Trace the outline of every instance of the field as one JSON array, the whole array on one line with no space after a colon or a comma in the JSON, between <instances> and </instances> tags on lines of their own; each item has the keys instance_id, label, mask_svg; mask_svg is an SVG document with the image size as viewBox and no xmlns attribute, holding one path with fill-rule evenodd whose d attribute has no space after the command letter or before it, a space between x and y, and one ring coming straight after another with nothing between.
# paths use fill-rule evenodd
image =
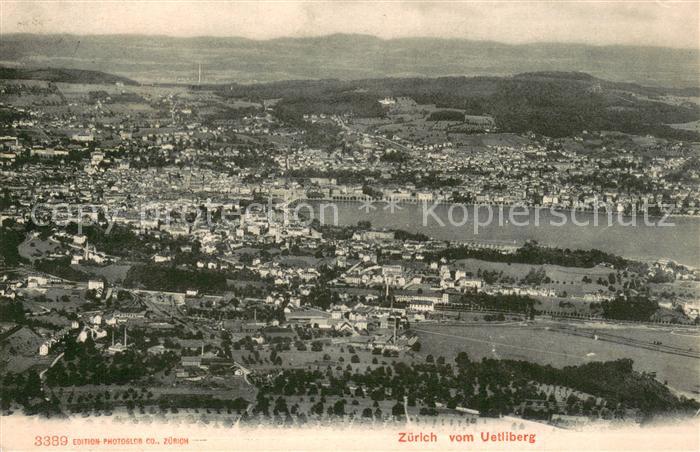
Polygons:
<instances>
[{"instance_id":1,"label":"field","mask_svg":"<svg viewBox=\"0 0 700 452\"><path fill-rule=\"evenodd\" d=\"M699 121L695 121L686 123L676 124L670 124L670 126L677 129L694 131L696 132L700 132L700 119Z\"/></svg>"},{"instance_id":2,"label":"field","mask_svg":"<svg viewBox=\"0 0 700 452\"><path fill-rule=\"evenodd\" d=\"M307 350L303 351L296 350L294 346L288 351L281 351L277 353L282 360L283 364L281 368L292 368L320 370L325 371L329 366L336 369L339 365L344 369L350 366L353 371L363 371L368 368L374 368L383 365L390 365L396 361L405 361L407 358L389 357L378 355L373 355L370 351L355 345L354 350L360 361L356 363L351 362L352 354L349 350L348 344L344 343L325 345L322 351L316 352L311 350L311 343L306 341ZM259 351L263 364L246 364L242 357L248 357L252 353L245 350L233 350L233 359L254 371L280 369L280 367L269 363L270 349ZM327 355L330 359L324 361L323 356ZM377 364L372 362L376 358Z\"/></svg>"},{"instance_id":3,"label":"field","mask_svg":"<svg viewBox=\"0 0 700 452\"><path fill-rule=\"evenodd\" d=\"M84 294L85 296L85 288L78 288L67 286L56 286L45 289L37 288L22 288L17 292L25 298L23 303L25 308L33 312L40 312L53 309L58 310L65 309L68 311L76 311L80 305L85 303Z\"/></svg>"},{"instance_id":4,"label":"field","mask_svg":"<svg viewBox=\"0 0 700 452\"><path fill-rule=\"evenodd\" d=\"M92 84L70 83L63 83L59 82L55 84L61 92L67 97L76 96L87 96L92 91L104 91L111 95L119 94L123 92L134 93L143 96L158 96L172 94L183 94L188 91L186 87L170 86L166 87L152 86L146 85L142 86L134 85L127 85L121 86L114 84Z\"/></svg>"},{"instance_id":5,"label":"field","mask_svg":"<svg viewBox=\"0 0 700 452\"><path fill-rule=\"evenodd\" d=\"M649 285L652 293L661 293L665 291L671 292L683 297L696 298L700 298L700 281L677 280L672 282L660 284L650 283Z\"/></svg>"},{"instance_id":6,"label":"field","mask_svg":"<svg viewBox=\"0 0 700 452\"><path fill-rule=\"evenodd\" d=\"M581 268L564 267L556 265L533 265L527 264L491 262L474 259L462 259L455 262L457 268L476 275L478 270L502 272L504 277L509 277L519 280L526 276L529 270L542 268L553 282L544 284L540 287L550 288L558 292L566 291L571 296L581 296L587 293L595 293L601 290L606 291L608 287L595 283L601 277L607 281L609 273L616 273L615 270L605 267ZM583 276L592 279L591 283L582 282Z\"/></svg>"},{"instance_id":7,"label":"field","mask_svg":"<svg viewBox=\"0 0 700 452\"><path fill-rule=\"evenodd\" d=\"M652 348L652 341L660 341L666 346L686 349L697 355L700 351L700 333L695 329L673 329L666 327L630 327L587 323L563 329L561 323L539 321L533 324L522 323L479 325L452 325L436 323L423 323L412 328L419 335L422 346L421 355L443 356L450 362L459 351L466 351L472 360L487 358L524 360L561 367L595 361L606 361L626 358L633 359L636 370L648 372L656 372L658 381L667 381L670 387L689 396L700 398L700 358L683 356L664 350L653 350L641 347L643 343ZM629 339L639 345L593 339L593 334Z\"/></svg>"},{"instance_id":8,"label":"field","mask_svg":"<svg viewBox=\"0 0 700 452\"><path fill-rule=\"evenodd\" d=\"M37 236L32 236L19 245L18 250L20 256L33 262L38 259L47 259L54 255L62 255L65 253L66 247L59 243L53 240L42 240Z\"/></svg>"},{"instance_id":9,"label":"field","mask_svg":"<svg viewBox=\"0 0 700 452\"><path fill-rule=\"evenodd\" d=\"M112 264L102 267L87 265L78 265L74 267L78 270L93 275L106 278L109 283L114 284L121 284L126 278L126 276L131 266L130 264Z\"/></svg>"},{"instance_id":10,"label":"field","mask_svg":"<svg viewBox=\"0 0 700 452\"><path fill-rule=\"evenodd\" d=\"M38 351L40 346L44 341L41 335L29 328L25 327L21 327L16 330L12 329L4 332L8 333L8 337L4 337L0 349L0 372L4 373L8 371L17 372L21 372L33 366L45 366L49 364L52 358L48 356L39 356Z\"/></svg>"},{"instance_id":11,"label":"field","mask_svg":"<svg viewBox=\"0 0 700 452\"><path fill-rule=\"evenodd\" d=\"M607 278L608 274L615 271L606 267L580 268L566 267L548 264L542 265L511 263L492 262L475 259L461 259L454 262L456 266L466 271L471 271L475 273L477 269L503 271L504 275L520 278L524 276L533 268L543 268L549 277L554 281L570 282L581 283L582 278L585 276L595 280L599 277Z\"/></svg>"}]
</instances>

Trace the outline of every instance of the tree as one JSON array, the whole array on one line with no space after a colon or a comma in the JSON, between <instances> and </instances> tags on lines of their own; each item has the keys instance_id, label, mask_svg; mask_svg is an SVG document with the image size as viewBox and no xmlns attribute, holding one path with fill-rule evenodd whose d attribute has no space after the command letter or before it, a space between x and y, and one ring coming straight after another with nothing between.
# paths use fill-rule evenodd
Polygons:
<instances>
[{"instance_id":1,"label":"tree","mask_svg":"<svg viewBox=\"0 0 700 452\"><path fill-rule=\"evenodd\" d=\"M314 414L319 415L319 416L323 414L324 410L324 405L322 401L320 401L316 403L310 408L311 413Z\"/></svg>"},{"instance_id":2,"label":"tree","mask_svg":"<svg viewBox=\"0 0 700 452\"><path fill-rule=\"evenodd\" d=\"M458 368L461 370L465 369L470 363L470 360L466 352L459 352L455 359L455 362Z\"/></svg>"},{"instance_id":3,"label":"tree","mask_svg":"<svg viewBox=\"0 0 700 452\"><path fill-rule=\"evenodd\" d=\"M343 399L339 399L341 400L336 401L333 407L333 414L337 416L343 416L345 413L345 409L346 401Z\"/></svg>"},{"instance_id":4,"label":"tree","mask_svg":"<svg viewBox=\"0 0 700 452\"><path fill-rule=\"evenodd\" d=\"M288 414L288 409L286 401L286 399L282 397L278 397L275 402L275 405L273 411L274 414L282 414L280 413Z\"/></svg>"},{"instance_id":5,"label":"tree","mask_svg":"<svg viewBox=\"0 0 700 452\"><path fill-rule=\"evenodd\" d=\"M39 375L33 370L28 372L27 378L24 390L24 394L28 397L41 397L42 393L41 381Z\"/></svg>"},{"instance_id":6,"label":"tree","mask_svg":"<svg viewBox=\"0 0 700 452\"><path fill-rule=\"evenodd\" d=\"M260 391L257 396L255 410L257 413L261 413L265 415L269 415L269 408L270 402L268 398Z\"/></svg>"},{"instance_id":7,"label":"tree","mask_svg":"<svg viewBox=\"0 0 700 452\"><path fill-rule=\"evenodd\" d=\"M371 399L375 401L376 402L383 401L385 398L385 389L380 387L371 392Z\"/></svg>"},{"instance_id":8,"label":"tree","mask_svg":"<svg viewBox=\"0 0 700 452\"><path fill-rule=\"evenodd\" d=\"M530 269L527 275L523 278L522 283L530 285L538 286L544 283L549 282L549 279L544 269L540 267L536 269L534 267Z\"/></svg>"}]
</instances>

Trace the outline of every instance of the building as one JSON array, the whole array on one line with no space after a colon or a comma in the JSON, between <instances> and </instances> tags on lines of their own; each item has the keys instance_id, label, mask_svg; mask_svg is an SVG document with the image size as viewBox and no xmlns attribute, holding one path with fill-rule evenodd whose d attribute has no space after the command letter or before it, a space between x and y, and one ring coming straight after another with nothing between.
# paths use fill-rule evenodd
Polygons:
<instances>
[{"instance_id":1,"label":"building","mask_svg":"<svg viewBox=\"0 0 700 452\"><path fill-rule=\"evenodd\" d=\"M95 138L93 134L88 132L78 132L71 135L71 139L78 142L85 143L93 142Z\"/></svg>"},{"instance_id":2,"label":"building","mask_svg":"<svg viewBox=\"0 0 700 452\"><path fill-rule=\"evenodd\" d=\"M401 265L383 265L382 268L382 274L387 277L398 277L402 276L403 273L403 269Z\"/></svg>"},{"instance_id":3,"label":"building","mask_svg":"<svg viewBox=\"0 0 700 452\"><path fill-rule=\"evenodd\" d=\"M413 300L408 303L408 310L412 311L423 312L429 312L434 311L434 302L430 301L418 300Z\"/></svg>"},{"instance_id":4,"label":"building","mask_svg":"<svg viewBox=\"0 0 700 452\"><path fill-rule=\"evenodd\" d=\"M202 363L202 359L201 356L197 355L195 356L183 356L181 359L181 365L184 367L200 367Z\"/></svg>"},{"instance_id":5,"label":"building","mask_svg":"<svg viewBox=\"0 0 700 452\"><path fill-rule=\"evenodd\" d=\"M354 232L352 239L359 241L389 241L394 240L395 236L394 231L374 231L369 230L365 231Z\"/></svg>"},{"instance_id":6,"label":"building","mask_svg":"<svg viewBox=\"0 0 700 452\"><path fill-rule=\"evenodd\" d=\"M89 280L88 283L88 290L103 291L105 286L103 281L101 280Z\"/></svg>"},{"instance_id":7,"label":"building","mask_svg":"<svg viewBox=\"0 0 700 452\"><path fill-rule=\"evenodd\" d=\"M297 323L298 324L307 324L311 325L318 324L328 324L331 316L332 315L327 312L312 308L304 308L297 310L293 310L290 312L285 314L286 321L291 324Z\"/></svg>"},{"instance_id":8,"label":"building","mask_svg":"<svg viewBox=\"0 0 700 452\"><path fill-rule=\"evenodd\" d=\"M69 153L67 150L47 149L30 149L30 156L35 156L41 158L50 158L65 157L69 155Z\"/></svg>"},{"instance_id":9,"label":"building","mask_svg":"<svg viewBox=\"0 0 700 452\"><path fill-rule=\"evenodd\" d=\"M423 301L433 303L443 303L443 295L438 292L428 292L422 293L415 291L397 290L394 295L397 302L402 302L409 303L413 301Z\"/></svg>"}]
</instances>

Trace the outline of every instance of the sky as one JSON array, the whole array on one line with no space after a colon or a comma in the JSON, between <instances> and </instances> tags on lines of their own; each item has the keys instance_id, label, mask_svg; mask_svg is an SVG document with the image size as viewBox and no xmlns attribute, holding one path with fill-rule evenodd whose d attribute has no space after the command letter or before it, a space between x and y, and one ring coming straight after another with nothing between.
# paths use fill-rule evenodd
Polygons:
<instances>
[{"instance_id":1,"label":"sky","mask_svg":"<svg viewBox=\"0 0 700 452\"><path fill-rule=\"evenodd\" d=\"M486 40L517 44L536 42L570 42L600 45L645 45L684 48L700 48L700 0L686 1L658 0L636 1L575 0L537 1L500 0L492 1L352 1L216 1L168 0L68 1L0 0L0 33L138 34L180 36L235 36L257 39L316 36L337 33L363 33L387 39L402 37L432 37Z\"/></svg>"}]
</instances>

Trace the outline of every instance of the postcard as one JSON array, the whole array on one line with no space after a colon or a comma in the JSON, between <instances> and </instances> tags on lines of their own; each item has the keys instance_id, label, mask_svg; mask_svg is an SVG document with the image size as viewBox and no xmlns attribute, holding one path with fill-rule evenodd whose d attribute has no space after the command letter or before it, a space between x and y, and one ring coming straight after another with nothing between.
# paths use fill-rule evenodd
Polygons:
<instances>
[{"instance_id":1,"label":"postcard","mask_svg":"<svg viewBox=\"0 0 700 452\"><path fill-rule=\"evenodd\" d=\"M0 449L4 451L541 450L699 450L700 441L700 9L697 1L229 1L7 1L0 3Z\"/></svg>"}]
</instances>

